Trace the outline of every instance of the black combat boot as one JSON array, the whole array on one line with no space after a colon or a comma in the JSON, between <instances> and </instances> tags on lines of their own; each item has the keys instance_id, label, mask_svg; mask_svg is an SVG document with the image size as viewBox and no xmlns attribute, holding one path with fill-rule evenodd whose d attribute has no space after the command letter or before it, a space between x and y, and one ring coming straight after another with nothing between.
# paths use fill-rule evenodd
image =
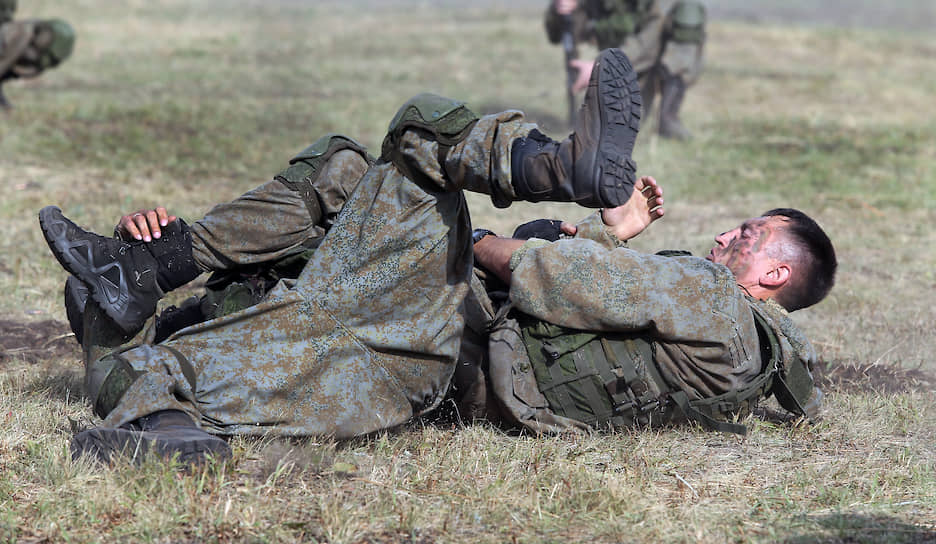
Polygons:
<instances>
[{"instance_id":1,"label":"black combat boot","mask_svg":"<svg viewBox=\"0 0 936 544\"><path fill-rule=\"evenodd\" d=\"M183 302L180 306L168 306L156 317L154 343L160 343L178 330L208 320L201 307L199 299L193 297ZM66 281L64 291L66 314L69 324L78 344L84 345L84 315L89 292L88 287L75 276L69 276Z\"/></svg>"},{"instance_id":2,"label":"black combat boot","mask_svg":"<svg viewBox=\"0 0 936 544\"><path fill-rule=\"evenodd\" d=\"M80 432L74 436L70 447L73 459L77 459L83 455L90 455L107 464L117 456L126 456L138 463L146 452L151 451L162 457L171 458L178 453L178 461L184 464L198 464L205 460L206 456L210 455L217 459L228 459L232 454L226 440L199 429L189 415L179 410L162 410L118 427L98 427Z\"/></svg>"},{"instance_id":3,"label":"black combat boot","mask_svg":"<svg viewBox=\"0 0 936 544\"><path fill-rule=\"evenodd\" d=\"M193 258L191 235L187 226L181 219L171 223L163 230L163 236L150 242L136 241L129 243L85 231L63 216L59 207L49 206L39 212L39 221L47 243L60 264L87 287L91 296L114 322L127 334L135 334L155 311L158 300L167 292L192 280L201 273Z\"/></svg>"},{"instance_id":4,"label":"black combat boot","mask_svg":"<svg viewBox=\"0 0 936 544\"><path fill-rule=\"evenodd\" d=\"M692 136L679 119L679 111L686 92L686 84L681 76L671 74L663 68L661 80L661 92L660 115L659 132L662 137L683 140L688 140Z\"/></svg>"},{"instance_id":5,"label":"black combat boot","mask_svg":"<svg viewBox=\"0 0 936 544\"><path fill-rule=\"evenodd\" d=\"M530 201L569 201L591 208L614 207L624 204L631 195L635 181L636 166L631 157L638 131L641 112L641 96L636 74L626 56L618 49L608 49L601 52L596 61L582 107L576 119L575 131L561 143L552 140L536 130L512 143L511 165L513 185L519 198Z\"/></svg>"}]
</instances>

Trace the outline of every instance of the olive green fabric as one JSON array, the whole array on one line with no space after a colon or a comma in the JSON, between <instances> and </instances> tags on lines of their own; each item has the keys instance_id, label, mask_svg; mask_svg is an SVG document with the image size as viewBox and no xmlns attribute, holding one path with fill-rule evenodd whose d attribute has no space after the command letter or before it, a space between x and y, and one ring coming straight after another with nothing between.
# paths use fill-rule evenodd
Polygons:
<instances>
[{"instance_id":1,"label":"olive green fabric","mask_svg":"<svg viewBox=\"0 0 936 544\"><path fill-rule=\"evenodd\" d=\"M599 49L619 46L630 36L640 31L652 14L653 0L602 0L586 2L585 7L589 19L593 21L595 38Z\"/></svg>"},{"instance_id":2,"label":"olive green fabric","mask_svg":"<svg viewBox=\"0 0 936 544\"><path fill-rule=\"evenodd\" d=\"M8 22L0 26L0 76L26 78L35 77L47 69L57 66L71 55L75 42L75 34L73 29L67 22L57 19L48 20L28 20Z\"/></svg>"},{"instance_id":3,"label":"olive green fabric","mask_svg":"<svg viewBox=\"0 0 936 544\"><path fill-rule=\"evenodd\" d=\"M521 318L524 343L531 362L539 389L547 399L551 408L559 415L580 421L594 428L614 428L661 421L668 417L665 399L647 367L654 364L652 342L639 336L603 335L569 329L534 319Z\"/></svg>"},{"instance_id":4,"label":"olive green fabric","mask_svg":"<svg viewBox=\"0 0 936 544\"><path fill-rule=\"evenodd\" d=\"M415 96L401 106L389 124L388 131L382 145L381 160L393 163L410 179L417 183L433 183L433 180L423 180L419 168L411 169L403 158L401 146L401 136L410 129L414 129L427 131L439 145L437 161L444 164L446 154L451 147L464 139L478 120L478 116L468 108L463 102L428 93L424 93Z\"/></svg>"},{"instance_id":5,"label":"olive green fabric","mask_svg":"<svg viewBox=\"0 0 936 544\"><path fill-rule=\"evenodd\" d=\"M773 367L789 382L789 371L798 364L799 396L812 387L811 403L818 399L808 371L816 357L807 339L776 302L750 299L738 287L726 268L676 251L658 255L642 255L629 250L606 229L597 213L580 223L575 239L550 242L530 240L512 256L510 295L515 312L590 335L637 335L653 339L655 365L644 365L658 389L669 397L663 416L650 411L651 424L694 419L709 428L734 432L745 432L734 420L751 412L759 399L776 392ZM482 312L488 321L473 329L490 331L487 376L490 401L502 409L503 418L535 432L556 432L585 427L583 422L557 414L539 391L535 370L516 319L497 319L496 310ZM484 298L473 282L476 298ZM771 349L771 336L779 349Z\"/></svg>"},{"instance_id":6,"label":"olive green fabric","mask_svg":"<svg viewBox=\"0 0 936 544\"><path fill-rule=\"evenodd\" d=\"M704 28L706 18L706 14L704 6L697 2L687 2L683 1L676 4L672 11L672 21L669 36L674 42L681 43L699 44L703 43L705 35Z\"/></svg>"},{"instance_id":7,"label":"olive green fabric","mask_svg":"<svg viewBox=\"0 0 936 544\"><path fill-rule=\"evenodd\" d=\"M318 246L335 221L349 196L370 166L370 159L363 147L344 146L350 139L328 136L325 141L333 142L325 149L332 149L319 157L303 152L296 157L309 156L309 160L300 158L269 181L228 202L217 205L201 219L191 224L194 259L201 269L214 272L218 283L256 274L258 269Z\"/></svg>"},{"instance_id":8,"label":"olive green fabric","mask_svg":"<svg viewBox=\"0 0 936 544\"><path fill-rule=\"evenodd\" d=\"M392 427L439 405L451 381L464 323L464 305L471 269L471 228L462 189L510 192L510 144L533 129L518 112L506 112L478 119L465 138L440 154L440 143L424 130L405 130L400 136L399 163L417 173L422 185L405 177L396 165L380 162L370 167L360 154L347 149L331 155L315 182L317 194L340 194L348 181L332 178L332 173L358 172L346 201L297 279L279 281L258 304L178 331L161 344L143 344L119 353L139 374L103 423L114 427L156 411L174 409L188 412L204 429L220 434L330 435L342 438ZM290 255L318 233L301 195L275 180L235 200L236 206L222 205L192 225L194 254L202 266L216 264L235 269ZM267 236L245 243L239 239L254 228ZM195 374L194 384L186 378L183 360L189 363Z\"/></svg>"},{"instance_id":9,"label":"olive green fabric","mask_svg":"<svg viewBox=\"0 0 936 544\"><path fill-rule=\"evenodd\" d=\"M619 46L629 58L635 70L641 78L641 88L650 91L646 81L662 68L684 80L687 85L692 85L698 78L703 67L704 25L704 5L700 2L684 0L584 0L572 15L573 28L576 41L595 43L599 49ZM555 11L554 5L551 1L544 20L548 38L553 43L560 43L564 21ZM646 95L643 101L648 105L653 102ZM701 27L694 24L702 15ZM693 29L690 37L687 28ZM676 23L673 18L678 18L680 22Z\"/></svg>"},{"instance_id":10,"label":"olive green fabric","mask_svg":"<svg viewBox=\"0 0 936 544\"><path fill-rule=\"evenodd\" d=\"M0 0L0 24L8 22L12 20L17 7L17 0Z\"/></svg>"},{"instance_id":11,"label":"olive green fabric","mask_svg":"<svg viewBox=\"0 0 936 544\"><path fill-rule=\"evenodd\" d=\"M299 153L289 161L290 166L274 177L288 188L300 194L308 209L313 222L317 222L325 209L331 208L335 210L341 207L322 201L323 197L315 189L317 179L333 154L346 149L356 152L370 165L375 160L367 154L365 147L347 136L336 134L327 134ZM343 194L353 189L352 181L361 177L350 172ZM342 195L339 199L342 205L346 197Z\"/></svg>"}]
</instances>

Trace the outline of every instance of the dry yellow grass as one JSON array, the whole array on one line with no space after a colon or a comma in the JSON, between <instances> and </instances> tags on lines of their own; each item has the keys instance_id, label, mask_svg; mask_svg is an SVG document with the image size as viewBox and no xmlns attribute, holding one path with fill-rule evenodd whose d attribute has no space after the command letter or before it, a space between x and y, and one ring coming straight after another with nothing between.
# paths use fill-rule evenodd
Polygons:
<instances>
[{"instance_id":1,"label":"dry yellow grass","mask_svg":"<svg viewBox=\"0 0 936 544\"><path fill-rule=\"evenodd\" d=\"M823 421L811 427L755 417L745 440L689 428L580 437L517 437L482 424L456 428L419 422L406 429L346 443L235 439L233 462L185 474L157 462L103 470L70 460L67 450L72 424L94 424L82 390L77 354L28 364L15 354L0 359L0 540L14 542L75 541L442 542L931 542L936 540L936 405L932 381L912 381L893 369L917 367L933 375L936 207L936 124L931 108L936 79L930 68L936 40L928 34L714 21L710 24L706 73L688 96L684 118L697 137L689 144L663 141L644 131L635 154L642 171L656 175L667 191L667 216L632 244L639 249L682 248L705 253L713 235L748 216L775 206L796 206L817 216L837 244L842 269L834 294L817 307L794 314L830 365L872 365L896 377L897 392L876 391L870 381L830 387ZM41 79L7 86L17 109L0 117L0 228L0 313L16 321L64 320L60 291L65 276L46 250L34 216L41 206L55 202L84 225L106 233L122 211L165 202L189 219L269 178L294 153L325 132L343 131L377 150L389 117L403 99L424 89L465 99L480 111L519 106L557 137L564 132L561 53L541 36L540 3L302 2L139 0L117 3L45 0L21 4L23 15L64 16L80 35L74 59ZM587 212L565 205L517 205L506 212L494 210L482 196L469 196L475 223L506 234L519 222L543 216L577 219Z\"/></svg>"}]
</instances>

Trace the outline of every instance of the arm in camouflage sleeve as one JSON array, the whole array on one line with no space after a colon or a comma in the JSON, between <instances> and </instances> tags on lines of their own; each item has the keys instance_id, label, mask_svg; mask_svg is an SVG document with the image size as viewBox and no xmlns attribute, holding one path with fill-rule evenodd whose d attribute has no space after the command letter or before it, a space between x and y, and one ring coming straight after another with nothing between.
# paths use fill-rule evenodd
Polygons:
<instances>
[{"instance_id":1,"label":"arm in camouflage sleeve","mask_svg":"<svg viewBox=\"0 0 936 544\"><path fill-rule=\"evenodd\" d=\"M657 337L675 341L708 342L716 338L731 337L733 317L739 314L744 300L727 268L696 257L667 257L644 254L625 248L608 249L590 240L576 239L544 244L526 244L513 252L511 262L510 298L518 309L528 314L562 326L593 331L623 331L648 330Z\"/></svg>"}]
</instances>

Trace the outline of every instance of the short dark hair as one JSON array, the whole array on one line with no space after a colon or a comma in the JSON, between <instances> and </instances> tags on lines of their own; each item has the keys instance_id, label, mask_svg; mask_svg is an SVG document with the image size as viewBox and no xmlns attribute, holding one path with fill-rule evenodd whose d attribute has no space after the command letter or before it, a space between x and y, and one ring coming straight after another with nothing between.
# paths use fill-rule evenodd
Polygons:
<instances>
[{"instance_id":1,"label":"short dark hair","mask_svg":"<svg viewBox=\"0 0 936 544\"><path fill-rule=\"evenodd\" d=\"M793 259L800 270L774 299L790 312L813 305L824 299L834 285L837 262L832 242L820 226L811 218L801 211L790 208L777 208L765 212L762 216L780 216L790 219L785 228L796 254L788 257Z\"/></svg>"}]
</instances>

